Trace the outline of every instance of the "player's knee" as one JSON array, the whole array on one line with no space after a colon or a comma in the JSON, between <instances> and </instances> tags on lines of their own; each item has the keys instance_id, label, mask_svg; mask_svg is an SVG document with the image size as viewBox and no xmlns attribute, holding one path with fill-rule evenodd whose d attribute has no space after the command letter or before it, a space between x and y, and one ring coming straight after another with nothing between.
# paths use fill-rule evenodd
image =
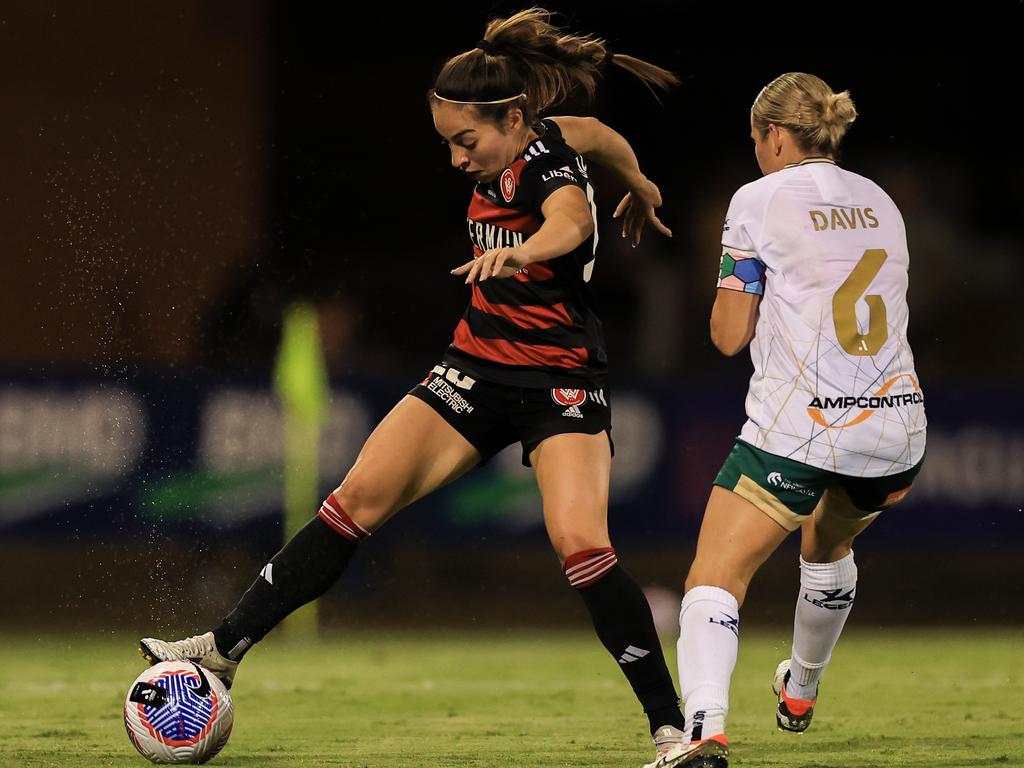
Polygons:
<instances>
[{"instance_id":1,"label":"player's knee","mask_svg":"<svg viewBox=\"0 0 1024 768\"><path fill-rule=\"evenodd\" d=\"M711 564L706 564L699 561L695 561L686 577L684 588L685 593L698 586L710 586L719 588L729 592L736 598L738 604L742 607L750 580L750 575L737 573L728 569L720 569Z\"/></svg>"},{"instance_id":2,"label":"player's knee","mask_svg":"<svg viewBox=\"0 0 1024 768\"><path fill-rule=\"evenodd\" d=\"M816 519L811 527L805 529L801 538L801 556L806 562L819 563L834 562L846 556L851 550L856 534L850 530L850 526L841 521L833 519Z\"/></svg>"},{"instance_id":3,"label":"player's knee","mask_svg":"<svg viewBox=\"0 0 1024 768\"><path fill-rule=\"evenodd\" d=\"M576 551L564 558L563 565L563 571L572 587L580 589L592 586L606 576L618 563L615 550L610 546L588 548Z\"/></svg>"},{"instance_id":4,"label":"player's knee","mask_svg":"<svg viewBox=\"0 0 1024 768\"><path fill-rule=\"evenodd\" d=\"M371 531L376 529L395 511L388 502L386 498L371 485L365 483L359 479L349 477L331 495L344 510L347 515L362 528Z\"/></svg>"},{"instance_id":5,"label":"player's knee","mask_svg":"<svg viewBox=\"0 0 1024 768\"><path fill-rule=\"evenodd\" d=\"M824 544L816 541L802 544L801 549L801 557L808 563L828 563L835 562L847 556L852 550L853 537L837 544Z\"/></svg>"},{"instance_id":6,"label":"player's knee","mask_svg":"<svg viewBox=\"0 0 1024 768\"><path fill-rule=\"evenodd\" d=\"M342 499L336 490L324 500L318 513L319 519L343 537L351 541L356 542L370 535L370 531L363 525L356 521L350 516Z\"/></svg>"},{"instance_id":7,"label":"player's knee","mask_svg":"<svg viewBox=\"0 0 1024 768\"><path fill-rule=\"evenodd\" d=\"M566 563L569 557L584 551L602 548L611 548L610 541L606 533L587 533L576 531L549 531L549 536L554 549L561 563Z\"/></svg>"}]
</instances>

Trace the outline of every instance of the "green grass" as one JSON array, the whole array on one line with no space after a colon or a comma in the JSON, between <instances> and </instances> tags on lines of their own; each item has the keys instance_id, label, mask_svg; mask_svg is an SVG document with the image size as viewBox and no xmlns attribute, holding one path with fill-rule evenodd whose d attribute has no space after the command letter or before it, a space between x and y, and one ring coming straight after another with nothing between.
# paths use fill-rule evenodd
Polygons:
<instances>
[{"instance_id":1,"label":"green grass","mask_svg":"<svg viewBox=\"0 0 1024 768\"><path fill-rule=\"evenodd\" d=\"M470 631L441 635L364 635L306 646L272 639L248 656L235 689L236 725L230 741L213 766L417 766L638 767L651 756L644 720L617 666L589 634L481 634ZM734 766L917 766L926 767L1024 766L1024 630L947 631L924 629L849 633L842 640L826 676L813 728L801 737L775 731L770 676L789 643L784 630L744 635L734 681L729 729ZM0 636L0 766L144 766L124 733L121 707L130 681L142 670L131 635L68 639Z\"/></svg>"}]
</instances>

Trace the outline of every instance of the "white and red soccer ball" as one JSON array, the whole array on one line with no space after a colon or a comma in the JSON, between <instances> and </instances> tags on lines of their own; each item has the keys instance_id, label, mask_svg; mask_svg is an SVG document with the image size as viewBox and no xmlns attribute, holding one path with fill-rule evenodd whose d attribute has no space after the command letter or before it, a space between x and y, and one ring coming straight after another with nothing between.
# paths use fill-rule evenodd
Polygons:
<instances>
[{"instance_id":1,"label":"white and red soccer ball","mask_svg":"<svg viewBox=\"0 0 1024 768\"><path fill-rule=\"evenodd\" d=\"M217 754L227 742L233 723L233 702L225 686L213 673L197 664L186 661L170 661L157 664L147 669L132 683L125 700L124 711L125 726L129 737L138 752L151 761L160 764L203 764Z\"/></svg>"}]
</instances>

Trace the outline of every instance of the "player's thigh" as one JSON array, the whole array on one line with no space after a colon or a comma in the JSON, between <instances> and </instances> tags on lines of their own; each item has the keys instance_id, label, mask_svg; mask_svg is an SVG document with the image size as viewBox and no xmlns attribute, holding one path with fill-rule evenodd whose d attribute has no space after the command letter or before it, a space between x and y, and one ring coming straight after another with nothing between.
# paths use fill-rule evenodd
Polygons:
<instances>
[{"instance_id":1,"label":"player's thigh","mask_svg":"<svg viewBox=\"0 0 1024 768\"><path fill-rule=\"evenodd\" d=\"M695 558L686 579L685 589L689 590L696 586L715 586L731 592L741 605L753 575L790 532L755 503L717 484L711 491L700 530Z\"/></svg>"},{"instance_id":2,"label":"player's thigh","mask_svg":"<svg viewBox=\"0 0 1024 768\"><path fill-rule=\"evenodd\" d=\"M553 546L561 561L574 554L583 550L610 546L607 522L607 515L611 461L611 445L607 433L603 431L596 434L572 433L556 434L541 441L530 454L530 462L534 468L539 489L542 497L545 525Z\"/></svg>"},{"instance_id":3,"label":"player's thigh","mask_svg":"<svg viewBox=\"0 0 1024 768\"><path fill-rule=\"evenodd\" d=\"M844 557L851 551L853 540L876 519L881 511L866 511L857 508L841 486L835 485L826 490L812 516L801 528L801 556L806 562L824 563L835 562Z\"/></svg>"},{"instance_id":4,"label":"player's thigh","mask_svg":"<svg viewBox=\"0 0 1024 768\"><path fill-rule=\"evenodd\" d=\"M716 478L701 527L696 557L686 581L687 589L699 585L719 586L733 593L741 603L754 573L788 533L798 528L809 518L827 485L829 474L815 467L769 453L738 439Z\"/></svg>"},{"instance_id":5,"label":"player's thigh","mask_svg":"<svg viewBox=\"0 0 1024 768\"><path fill-rule=\"evenodd\" d=\"M846 556L851 549L854 538L872 523L881 512L897 505L907 496L922 465L923 460L908 469L892 475L877 477L861 477L837 476L823 496L810 521L802 528L801 556L809 562L833 562Z\"/></svg>"},{"instance_id":6,"label":"player's thigh","mask_svg":"<svg viewBox=\"0 0 1024 768\"><path fill-rule=\"evenodd\" d=\"M372 531L398 510L459 477L479 462L480 454L464 437L432 408L414 396L405 396L372 432L335 495L347 513L362 527Z\"/></svg>"}]
</instances>

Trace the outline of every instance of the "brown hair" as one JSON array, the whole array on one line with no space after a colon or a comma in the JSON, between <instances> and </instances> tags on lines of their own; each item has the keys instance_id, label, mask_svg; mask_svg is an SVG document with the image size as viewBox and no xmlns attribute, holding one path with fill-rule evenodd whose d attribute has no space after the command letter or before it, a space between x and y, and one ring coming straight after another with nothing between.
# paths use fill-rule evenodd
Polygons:
<instances>
[{"instance_id":1,"label":"brown hair","mask_svg":"<svg viewBox=\"0 0 1024 768\"><path fill-rule=\"evenodd\" d=\"M602 69L610 63L625 69L647 85L665 89L680 82L674 73L634 57L610 52L605 40L592 36L569 33L551 22L551 12L534 6L506 18L491 19L477 48L455 55L445 63L427 97L433 103L444 100L473 104L482 118L497 121L502 119L512 106L522 109L527 122L532 122L546 109L564 100L577 84L581 86L589 99L593 98ZM501 100L501 104L479 104Z\"/></svg>"},{"instance_id":2,"label":"brown hair","mask_svg":"<svg viewBox=\"0 0 1024 768\"><path fill-rule=\"evenodd\" d=\"M856 109L848 91L837 94L820 78L806 73L792 72L779 76L761 90L751 109L751 125L764 136L770 123L786 128L795 134L803 150L828 155L834 154L849 127L857 117Z\"/></svg>"}]
</instances>

